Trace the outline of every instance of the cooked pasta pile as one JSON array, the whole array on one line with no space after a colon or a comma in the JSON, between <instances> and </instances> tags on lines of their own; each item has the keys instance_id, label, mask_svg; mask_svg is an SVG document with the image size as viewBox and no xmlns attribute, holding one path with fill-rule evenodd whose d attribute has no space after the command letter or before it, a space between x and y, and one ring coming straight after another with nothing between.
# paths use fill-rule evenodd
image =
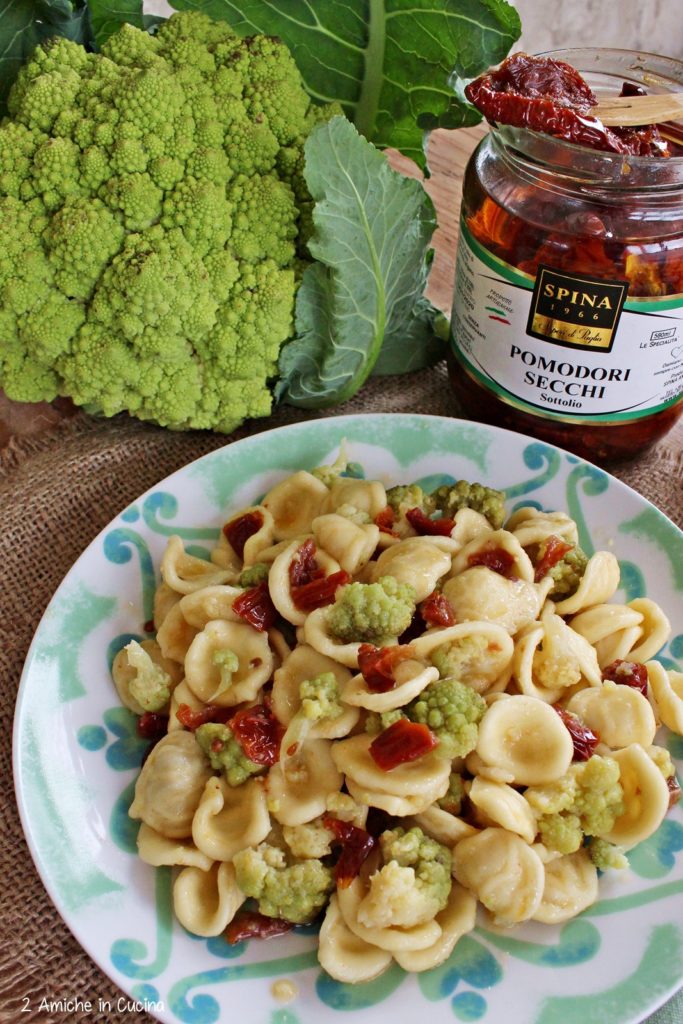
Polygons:
<instances>
[{"instance_id":1,"label":"cooked pasta pile","mask_svg":"<svg viewBox=\"0 0 683 1024\"><path fill-rule=\"evenodd\" d=\"M395 961L410 972L432 968L447 959L459 938L473 927L478 902L498 926L530 920L557 924L570 919L598 899L598 871L628 866L624 852L652 834L680 795L671 757L654 739L660 724L683 734L683 676L653 659L671 633L665 613L650 599L608 604L619 587L619 565L611 552L583 555L574 521L562 512L520 508L506 518L502 493L462 481L428 496L415 484L394 487L344 476L342 457L335 466L295 473L270 490L261 503L231 515L208 562L187 553L179 536L168 541L155 600L156 639L129 643L114 660L113 677L122 702L140 717L140 731L157 739L141 770L129 815L141 821L137 846L144 862L178 867L173 893L175 915L188 930L200 936L270 934L324 914L319 939L319 962L333 978L349 983L367 982Z\"/></svg>"}]
</instances>

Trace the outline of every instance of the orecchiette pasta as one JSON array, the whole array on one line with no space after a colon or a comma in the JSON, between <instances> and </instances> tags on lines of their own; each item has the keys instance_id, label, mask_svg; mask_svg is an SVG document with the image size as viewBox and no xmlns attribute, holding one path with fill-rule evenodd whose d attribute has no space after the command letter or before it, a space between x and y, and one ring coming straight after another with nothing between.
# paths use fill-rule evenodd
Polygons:
<instances>
[{"instance_id":1,"label":"orecchiette pasta","mask_svg":"<svg viewBox=\"0 0 683 1024\"><path fill-rule=\"evenodd\" d=\"M420 486L345 477L343 455L325 467L295 472L272 487L259 504L228 511L209 561L187 553L179 536L169 538L154 599L155 639L131 640L115 658L111 674L121 702L140 718L140 735L157 736L136 783L130 816L139 822L138 851L143 862L174 869L173 906L179 922L195 935L219 936L251 897L262 915L301 924L324 914L318 942L320 964L334 979L354 985L373 980L394 963L413 973L442 965L474 923L478 902L498 927L529 921L560 925L596 902L599 872L626 864L623 852L654 833L678 794L674 767L657 725L683 734L683 673L654 659L671 633L665 612L646 596L618 605L619 564L612 552L598 551L588 560L578 548L578 526L567 513L523 507L504 520L503 494L462 481L426 496Z\"/></svg>"},{"instance_id":2,"label":"orecchiette pasta","mask_svg":"<svg viewBox=\"0 0 683 1024\"><path fill-rule=\"evenodd\" d=\"M187 930L198 935L208 937L220 935L232 920L245 899L244 895L236 885L234 867L229 863L216 863L207 871L194 867L187 867L182 870L175 881L173 889L173 904L176 917Z\"/></svg>"}]
</instances>

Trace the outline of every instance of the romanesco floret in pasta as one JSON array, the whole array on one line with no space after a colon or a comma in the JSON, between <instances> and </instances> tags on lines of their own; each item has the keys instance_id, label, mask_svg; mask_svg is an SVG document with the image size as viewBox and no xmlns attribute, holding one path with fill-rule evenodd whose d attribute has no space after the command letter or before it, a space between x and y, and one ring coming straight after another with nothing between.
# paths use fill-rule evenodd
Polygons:
<instances>
[{"instance_id":1,"label":"romanesco floret in pasta","mask_svg":"<svg viewBox=\"0 0 683 1024\"><path fill-rule=\"evenodd\" d=\"M436 801L439 808L453 815L458 815L462 808L462 802L465 796L465 792L463 776L456 772L450 772L448 788L444 795Z\"/></svg>"},{"instance_id":2,"label":"romanesco floret in pasta","mask_svg":"<svg viewBox=\"0 0 683 1024\"><path fill-rule=\"evenodd\" d=\"M658 767L664 778L668 780L675 775L675 767L669 751L664 747L654 745L649 748L648 753L650 757Z\"/></svg>"},{"instance_id":3,"label":"romanesco floret in pasta","mask_svg":"<svg viewBox=\"0 0 683 1024\"><path fill-rule=\"evenodd\" d=\"M212 700L224 693L231 687L234 675L237 671L239 667L239 660L235 652L227 648L215 650L212 657L213 665L219 670L220 680L219 686L212 696Z\"/></svg>"},{"instance_id":4,"label":"romanesco floret in pasta","mask_svg":"<svg viewBox=\"0 0 683 1024\"><path fill-rule=\"evenodd\" d=\"M386 491L387 503L393 510L398 515L412 508L418 508L427 515L431 515L436 506L433 498L425 493L420 485L414 483L405 485L395 485Z\"/></svg>"},{"instance_id":5,"label":"romanesco floret in pasta","mask_svg":"<svg viewBox=\"0 0 683 1024\"><path fill-rule=\"evenodd\" d=\"M359 509L350 504L346 503L339 506L335 509L335 514L343 517L358 525L364 525L371 522L371 517L365 510Z\"/></svg>"},{"instance_id":6,"label":"romanesco floret in pasta","mask_svg":"<svg viewBox=\"0 0 683 1024\"><path fill-rule=\"evenodd\" d=\"M301 859L320 858L330 855L332 851L331 846L333 838L333 832L325 825L322 816L308 822L293 826L283 826L283 837L293 856Z\"/></svg>"},{"instance_id":7,"label":"romanesco floret in pasta","mask_svg":"<svg viewBox=\"0 0 683 1024\"><path fill-rule=\"evenodd\" d=\"M244 894L257 900L259 911L266 916L278 918L297 923L308 923L326 903L330 892L334 886L332 869L316 858L289 861L284 851L267 843L262 843L256 848L249 848L236 854L233 860L237 885Z\"/></svg>"},{"instance_id":8,"label":"romanesco floret in pasta","mask_svg":"<svg viewBox=\"0 0 683 1024\"><path fill-rule=\"evenodd\" d=\"M472 483L462 480L450 485L444 485L436 489L432 496L436 507L443 516L453 518L458 511L463 508L470 508L480 513L486 517L494 529L502 527L506 517L504 502L506 497L503 492L478 483Z\"/></svg>"},{"instance_id":9,"label":"romanesco floret in pasta","mask_svg":"<svg viewBox=\"0 0 683 1024\"><path fill-rule=\"evenodd\" d=\"M629 864L628 860L621 848L605 840L598 838L593 838L587 847L588 853L593 864L601 871L605 871L611 868L619 870L627 868Z\"/></svg>"},{"instance_id":10,"label":"romanesco floret in pasta","mask_svg":"<svg viewBox=\"0 0 683 1024\"><path fill-rule=\"evenodd\" d=\"M328 625L333 636L344 643L365 642L381 646L394 640L404 632L410 624L415 610L415 590L410 584L402 583L390 576L383 576L374 584L352 583L339 589L336 601L329 611Z\"/></svg>"},{"instance_id":11,"label":"romanesco floret in pasta","mask_svg":"<svg viewBox=\"0 0 683 1024\"><path fill-rule=\"evenodd\" d=\"M564 853L574 852L581 845L582 835L599 836L611 830L616 820L624 812L623 791L619 781L620 771L618 763L612 758L594 755L586 761L572 764L564 778L545 786L528 787L524 795L534 810L540 812L539 831L543 842L551 849Z\"/></svg>"},{"instance_id":12,"label":"romanesco floret in pasta","mask_svg":"<svg viewBox=\"0 0 683 1024\"><path fill-rule=\"evenodd\" d=\"M311 470L312 475L321 481L329 488L345 471L348 465L348 458L345 443L342 442L335 462L329 465L321 465Z\"/></svg>"},{"instance_id":13,"label":"romanesco floret in pasta","mask_svg":"<svg viewBox=\"0 0 683 1024\"><path fill-rule=\"evenodd\" d=\"M240 587L247 588L253 588L257 586L268 579L269 571L269 566L264 563L256 563L244 569L240 574L238 582Z\"/></svg>"},{"instance_id":14,"label":"romanesco floret in pasta","mask_svg":"<svg viewBox=\"0 0 683 1024\"><path fill-rule=\"evenodd\" d=\"M475 671L476 666L480 665L488 649L489 641L485 635L475 632L464 636L448 643L440 645L431 652L430 659L433 665L437 668L442 679L451 678L476 686L477 678Z\"/></svg>"},{"instance_id":15,"label":"romanesco floret in pasta","mask_svg":"<svg viewBox=\"0 0 683 1024\"><path fill-rule=\"evenodd\" d=\"M371 735L376 735L388 728L401 718L407 717L404 713L405 709L398 708L382 712L368 712L365 721L365 731Z\"/></svg>"},{"instance_id":16,"label":"romanesco floret in pasta","mask_svg":"<svg viewBox=\"0 0 683 1024\"><path fill-rule=\"evenodd\" d=\"M585 572L588 558L584 551L578 545L574 545L549 571L548 575L554 580L554 586L549 595L550 599L558 600L570 596L576 592Z\"/></svg>"},{"instance_id":17,"label":"romanesco floret in pasta","mask_svg":"<svg viewBox=\"0 0 683 1024\"><path fill-rule=\"evenodd\" d=\"M478 725L486 710L485 700L472 688L454 679L436 680L425 688L419 696L403 709L410 720L427 725L439 740L436 752L446 758L464 757L475 748L478 736Z\"/></svg>"},{"instance_id":18,"label":"romanesco floret in pasta","mask_svg":"<svg viewBox=\"0 0 683 1024\"><path fill-rule=\"evenodd\" d=\"M264 772L264 767L250 760L228 725L220 723L206 723L199 726L194 733L197 742L208 758L212 768L222 771L228 784L233 787L240 786L252 776Z\"/></svg>"},{"instance_id":19,"label":"romanesco floret in pasta","mask_svg":"<svg viewBox=\"0 0 683 1024\"><path fill-rule=\"evenodd\" d=\"M368 927L398 927L411 928L434 918L446 906L451 888L451 853L447 848L429 837L418 827L408 829L398 827L381 833L380 844L383 866L370 877L368 891L358 908L358 920Z\"/></svg>"},{"instance_id":20,"label":"romanesco floret in pasta","mask_svg":"<svg viewBox=\"0 0 683 1024\"><path fill-rule=\"evenodd\" d=\"M281 743L282 757L283 761L296 753L304 742L312 725L325 719L332 720L340 716L344 710L340 700L340 690L336 676L331 672L324 672L310 680L303 680L299 685L300 707L289 723Z\"/></svg>"},{"instance_id":21,"label":"romanesco floret in pasta","mask_svg":"<svg viewBox=\"0 0 683 1024\"><path fill-rule=\"evenodd\" d=\"M138 642L133 640L126 647L128 663L135 673L129 684L129 693L145 711L155 712L160 710L169 700L172 684L171 677L163 668L155 663L149 654Z\"/></svg>"}]
</instances>

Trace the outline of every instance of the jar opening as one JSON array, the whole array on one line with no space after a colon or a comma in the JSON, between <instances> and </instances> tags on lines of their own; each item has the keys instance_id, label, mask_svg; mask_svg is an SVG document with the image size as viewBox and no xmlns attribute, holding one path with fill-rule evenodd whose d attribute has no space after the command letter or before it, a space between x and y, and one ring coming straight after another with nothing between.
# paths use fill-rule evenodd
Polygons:
<instances>
[{"instance_id":1,"label":"jar opening","mask_svg":"<svg viewBox=\"0 0 683 1024\"><path fill-rule=\"evenodd\" d=\"M595 150L523 128L515 128L508 125L496 125L491 129L495 139L514 157L537 167L544 167L576 183L588 182L609 188L649 191L653 189L676 189L683 186L683 124L672 126L671 139L679 151L668 158L633 156ZM572 48L544 52L538 56L565 61L578 70L598 97L618 94L624 82L642 86L651 94L666 92L683 92L683 62L672 58L638 51L604 48ZM666 135L666 125L662 133Z\"/></svg>"}]
</instances>

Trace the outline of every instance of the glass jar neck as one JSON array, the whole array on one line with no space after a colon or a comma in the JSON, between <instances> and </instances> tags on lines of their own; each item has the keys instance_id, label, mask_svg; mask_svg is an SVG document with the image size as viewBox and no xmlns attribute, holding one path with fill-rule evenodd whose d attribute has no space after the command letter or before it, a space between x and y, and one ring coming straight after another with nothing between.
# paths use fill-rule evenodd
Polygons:
<instances>
[{"instance_id":1,"label":"glass jar neck","mask_svg":"<svg viewBox=\"0 0 683 1024\"><path fill-rule=\"evenodd\" d=\"M588 188L618 194L623 192L655 195L660 192L683 190L683 155L673 155L669 157L631 156L592 149L563 141L535 131L498 124L491 129L492 143L497 154L522 177L543 184L552 176L554 189L580 194ZM651 54L632 51L601 48L579 48L543 53L544 57L564 61L579 71L597 97L619 94L624 83L642 86L650 93L683 91L683 62ZM680 132L683 141L683 127Z\"/></svg>"}]
</instances>

